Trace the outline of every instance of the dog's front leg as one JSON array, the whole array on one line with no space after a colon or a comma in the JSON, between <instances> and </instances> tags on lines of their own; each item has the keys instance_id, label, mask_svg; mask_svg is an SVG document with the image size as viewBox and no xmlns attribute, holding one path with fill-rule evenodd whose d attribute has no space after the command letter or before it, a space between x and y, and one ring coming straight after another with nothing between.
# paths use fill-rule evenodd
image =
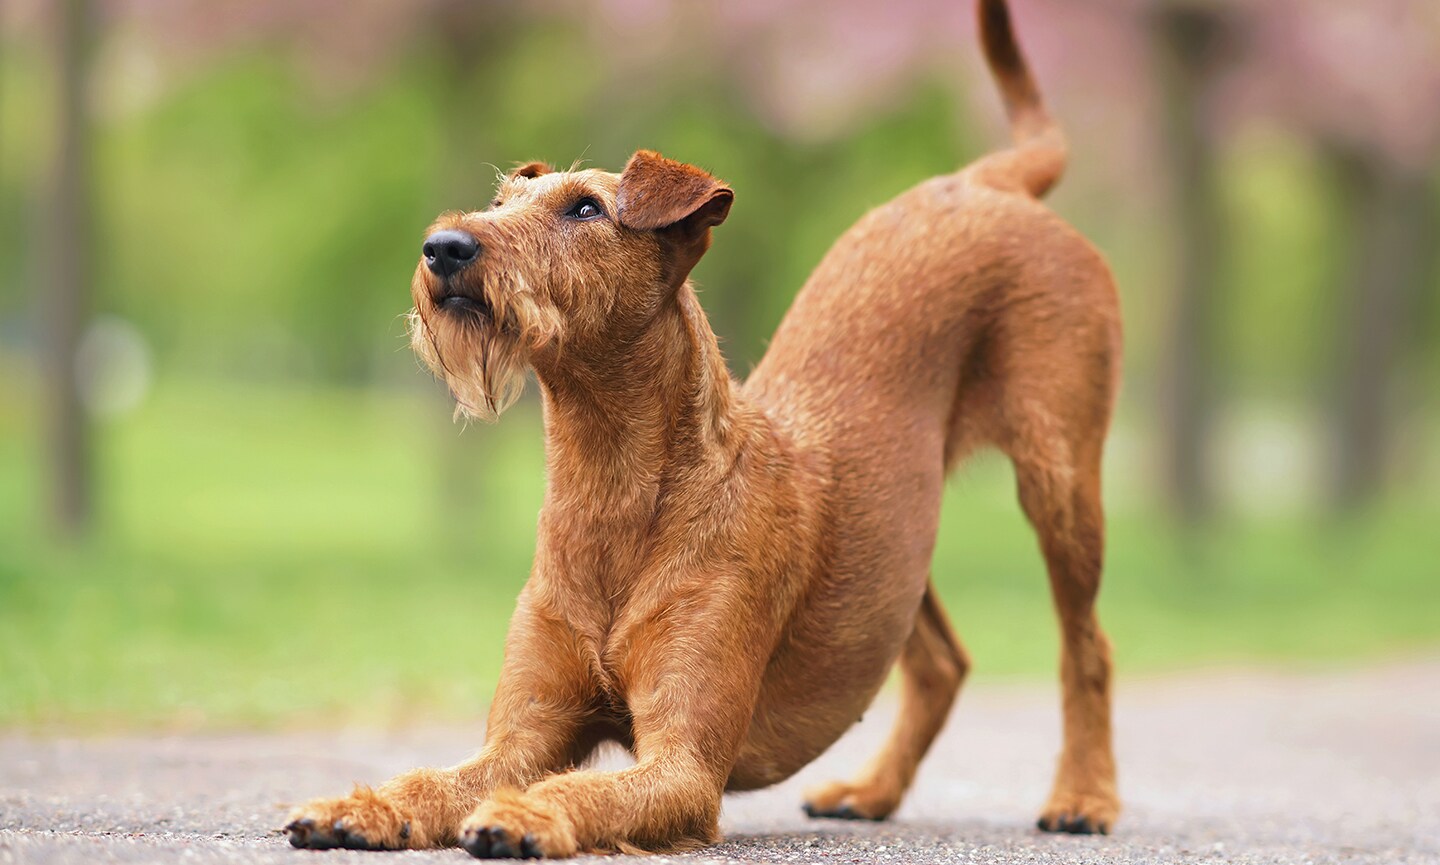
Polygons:
<instances>
[{"instance_id":1,"label":"dog's front leg","mask_svg":"<svg viewBox=\"0 0 1440 865\"><path fill-rule=\"evenodd\" d=\"M569 857L581 852L671 852L697 848L716 841L724 777L701 756L680 745L646 756L633 767L617 772L579 771L553 776L524 791L499 791L480 805L465 823L460 844L479 858Z\"/></svg>"},{"instance_id":2,"label":"dog's front leg","mask_svg":"<svg viewBox=\"0 0 1440 865\"><path fill-rule=\"evenodd\" d=\"M378 787L359 786L348 796L314 800L291 811L286 828L291 845L302 848L417 849L455 845L462 819L492 790L524 787L583 759L586 746L583 731L593 692L585 664L574 649L572 637L559 621L537 614L522 596L507 637L506 659L488 723L484 747L471 759L448 769L423 768L398 775Z\"/></svg>"},{"instance_id":3,"label":"dog's front leg","mask_svg":"<svg viewBox=\"0 0 1440 865\"><path fill-rule=\"evenodd\" d=\"M576 771L545 778L524 791L499 791L479 806L462 827L461 845L479 858L566 857L582 852L654 852L693 849L716 841L722 791L751 718L764 662L759 635L745 633L747 622L734 616L700 616L685 622L658 619L643 633L627 637L628 655L620 674L632 720L636 765L618 772ZM703 623L705 618L718 628L714 634Z\"/></svg>"}]
</instances>

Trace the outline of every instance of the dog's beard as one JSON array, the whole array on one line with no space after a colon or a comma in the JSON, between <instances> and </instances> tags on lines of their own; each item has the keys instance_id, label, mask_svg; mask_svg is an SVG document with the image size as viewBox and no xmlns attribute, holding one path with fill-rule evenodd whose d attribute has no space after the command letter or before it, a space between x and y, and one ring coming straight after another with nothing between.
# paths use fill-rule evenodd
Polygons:
<instances>
[{"instance_id":1,"label":"dog's beard","mask_svg":"<svg viewBox=\"0 0 1440 865\"><path fill-rule=\"evenodd\" d=\"M476 312L447 312L424 300L406 315L412 349L427 367L447 385L456 403L455 416L491 423L521 396L531 353L559 341L561 329L556 311L541 307L528 291L505 292L491 304L492 319Z\"/></svg>"}]
</instances>

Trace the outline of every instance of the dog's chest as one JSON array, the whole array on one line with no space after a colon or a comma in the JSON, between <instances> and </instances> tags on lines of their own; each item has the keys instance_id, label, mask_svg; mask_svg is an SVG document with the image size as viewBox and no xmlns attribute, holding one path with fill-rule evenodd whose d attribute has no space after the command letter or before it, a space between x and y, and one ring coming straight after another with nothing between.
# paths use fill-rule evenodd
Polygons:
<instances>
[{"instance_id":1,"label":"dog's chest","mask_svg":"<svg viewBox=\"0 0 1440 865\"><path fill-rule=\"evenodd\" d=\"M596 598L595 603L571 622L577 640L599 690L616 709L623 713L626 699L635 677L635 669L648 663L646 657L656 649L655 626L666 604L663 598L656 598L654 591L640 593L632 591L623 598Z\"/></svg>"},{"instance_id":2,"label":"dog's chest","mask_svg":"<svg viewBox=\"0 0 1440 865\"><path fill-rule=\"evenodd\" d=\"M626 667L648 620L665 604L663 567L655 564L646 533L627 526L612 526L609 532L571 532L563 543L553 534L545 540L547 549L558 544L560 549L545 553L549 563L543 578L561 617L568 625L599 689L618 704L622 703L627 683Z\"/></svg>"}]
</instances>

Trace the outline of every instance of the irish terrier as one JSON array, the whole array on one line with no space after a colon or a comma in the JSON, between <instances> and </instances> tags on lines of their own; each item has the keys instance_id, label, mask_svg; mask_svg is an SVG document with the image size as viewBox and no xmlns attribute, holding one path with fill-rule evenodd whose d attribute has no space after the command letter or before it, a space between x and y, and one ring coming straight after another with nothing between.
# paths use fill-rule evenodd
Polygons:
<instances>
[{"instance_id":1,"label":"irish terrier","mask_svg":"<svg viewBox=\"0 0 1440 865\"><path fill-rule=\"evenodd\" d=\"M732 379L687 277L732 206L732 189L700 169L639 151L620 174L527 164L505 177L489 210L443 215L429 233L413 282L413 348L448 384L462 414L492 419L514 399L529 368L543 393L548 482L532 573L515 609L482 749L451 769L422 769L295 809L286 828L295 847L420 848L460 844L477 857L565 857L584 851L675 851L715 842L722 793L774 785L815 759L862 715L897 660L902 680L898 721L883 749L856 779L813 788L803 807L813 817L880 819L894 813L970 667L928 577L946 472L979 446L996 446L1014 461L1021 505L1040 538L1062 633L1063 748L1041 829L1084 833L1109 831L1119 810L1111 745L1109 649L1094 612L1102 560L1101 455L1119 375L1120 326L1113 280L1100 254L1037 199L1059 179L1065 160L1064 140L1044 108L1014 39L1004 0L980 0L983 46L1006 103L1016 143L956 173L931 179L868 214L839 240L801 291L759 366L743 385ZM637 762L617 773L576 769L602 741L619 741Z\"/></svg>"}]
</instances>

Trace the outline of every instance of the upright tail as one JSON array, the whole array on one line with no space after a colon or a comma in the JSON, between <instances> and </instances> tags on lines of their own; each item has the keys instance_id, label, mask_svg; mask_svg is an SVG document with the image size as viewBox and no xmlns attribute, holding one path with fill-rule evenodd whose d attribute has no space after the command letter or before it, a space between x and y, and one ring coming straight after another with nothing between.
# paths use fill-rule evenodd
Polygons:
<instances>
[{"instance_id":1,"label":"upright tail","mask_svg":"<svg viewBox=\"0 0 1440 865\"><path fill-rule=\"evenodd\" d=\"M1014 147L985 156L974 165L972 171L978 180L992 187L1042 197L1060 178L1066 165L1067 149L1063 134L1048 113L1015 37L1006 0L978 0L979 30L988 64L1001 92L1011 125Z\"/></svg>"}]
</instances>

